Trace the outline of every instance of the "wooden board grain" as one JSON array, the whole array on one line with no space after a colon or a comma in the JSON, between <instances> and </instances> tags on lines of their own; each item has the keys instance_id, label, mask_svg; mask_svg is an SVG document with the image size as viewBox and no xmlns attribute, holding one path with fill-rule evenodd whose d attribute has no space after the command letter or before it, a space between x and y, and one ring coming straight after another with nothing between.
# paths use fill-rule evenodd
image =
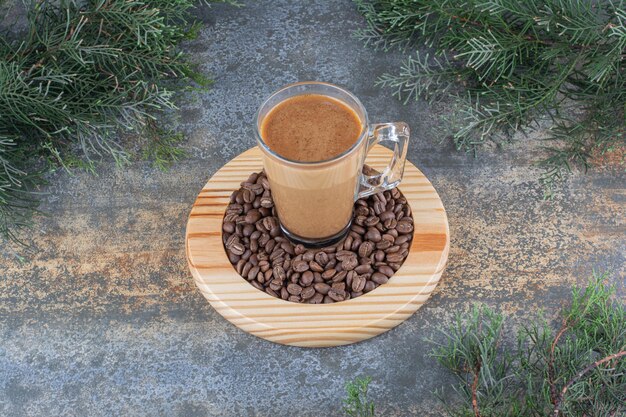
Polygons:
<instances>
[{"instance_id":1,"label":"wooden board grain","mask_svg":"<svg viewBox=\"0 0 626 417\"><path fill-rule=\"evenodd\" d=\"M299 304L278 299L256 289L237 274L227 257L222 244L222 219L231 194L249 174L262 170L261 151L256 147L241 154L222 167L204 186L192 208L186 229L186 251L189 266L197 286L216 311L244 331L273 342L289 345L308 347L324 347L348 344L371 338L396 326L409 317L427 300L439 281L448 257L450 237L447 216L441 200L429 181L414 165L407 161L404 176L400 189L409 203L413 213L415 230L409 254L403 265L387 283L364 295L347 301L331 304ZM378 170L384 168L391 157L391 151L381 146L377 146L368 154L367 163Z\"/></svg>"}]
</instances>

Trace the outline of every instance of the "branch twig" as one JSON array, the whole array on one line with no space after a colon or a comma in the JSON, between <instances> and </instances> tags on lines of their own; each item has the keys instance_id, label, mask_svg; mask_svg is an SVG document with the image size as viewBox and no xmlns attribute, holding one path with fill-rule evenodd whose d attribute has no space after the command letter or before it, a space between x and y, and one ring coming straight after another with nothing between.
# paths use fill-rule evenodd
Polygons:
<instances>
[{"instance_id":1,"label":"branch twig","mask_svg":"<svg viewBox=\"0 0 626 417\"><path fill-rule=\"evenodd\" d=\"M472 402L472 406L474 411L475 417L481 417L480 411L478 406L477 391L481 366L481 363L479 359L474 370L474 376L473 381L471 386Z\"/></svg>"},{"instance_id":2,"label":"branch twig","mask_svg":"<svg viewBox=\"0 0 626 417\"><path fill-rule=\"evenodd\" d=\"M560 412L560 407L562 404L565 395L568 389L578 380L587 373L592 370L601 365L614 359L616 359L626 355L626 349L617 353L608 356L589 365L578 373L573 378L568 381L562 389L555 405L553 416L558 417Z\"/></svg>"},{"instance_id":3,"label":"branch twig","mask_svg":"<svg viewBox=\"0 0 626 417\"><path fill-rule=\"evenodd\" d=\"M556 406L558 395L557 391L555 378L554 357L554 352L557 344L559 340L567 330L569 327L567 320L564 320L560 329L553 341L550 348L550 352L548 364L548 381L550 389L550 396L552 404Z\"/></svg>"}]
</instances>

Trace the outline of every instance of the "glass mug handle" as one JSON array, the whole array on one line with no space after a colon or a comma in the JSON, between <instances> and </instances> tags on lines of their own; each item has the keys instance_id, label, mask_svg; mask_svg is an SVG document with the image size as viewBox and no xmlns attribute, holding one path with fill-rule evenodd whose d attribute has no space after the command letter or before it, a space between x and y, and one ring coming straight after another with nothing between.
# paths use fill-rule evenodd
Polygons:
<instances>
[{"instance_id":1,"label":"glass mug handle","mask_svg":"<svg viewBox=\"0 0 626 417\"><path fill-rule=\"evenodd\" d=\"M410 132L409 126L403 122L375 124L370 125L367 152L368 152L377 144L384 142L388 142L393 143L393 155L389 163L381 173L373 169L369 172L362 172L360 179L360 189L356 198L363 198L396 187L402 180L404 169Z\"/></svg>"}]
</instances>

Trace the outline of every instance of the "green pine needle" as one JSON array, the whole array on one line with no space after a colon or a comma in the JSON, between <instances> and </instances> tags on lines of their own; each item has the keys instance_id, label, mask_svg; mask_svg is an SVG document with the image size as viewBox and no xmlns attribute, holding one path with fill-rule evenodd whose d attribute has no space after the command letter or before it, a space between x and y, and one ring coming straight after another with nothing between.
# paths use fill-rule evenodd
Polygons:
<instances>
[{"instance_id":1,"label":"green pine needle","mask_svg":"<svg viewBox=\"0 0 626 417\"><path fill-rule=\"evenodd\" d=\"M545 170L541 180L548 197L556 184L563 180L573 167L589 168L593 156L626 145L626 59L626 6L623 0L594 1L590 0L450 0L354 0L369 25L355 34L367 44L386 49L396 46L417 50L426 46L434 51L430 54L411 53L398 73L383 74L378 81L378 85L390 87L406 104L412 97L433 100L451 96L461 107L459 126L451 135L458 150L472 151L487 141L509 141L511 135L548 117L555 122L549 142L550 157L538 163ZM585 114L573 120L569 115L582 109Z\"/></svg>"},{"instance_id":2,"label":"green pine needle","mask_svg":"<svg viewBox=\"0 0 626 417\"><path fill-rule=\"evenodd\" d=\"M197 35L199 26L192 18L194 0L90 0L85 2L69 0L44 0L31 3L27 31L20 36L10 34L0 38L0 237L19 239L19 230L27 225L37 206L36 188L43 184L41 174L59 165L66 169L83 168L93 171L95 162L111 155L119 165L127 164L130 156L123 138L144 135L152 138L142 156L153 158L155 165L162 168L183 156L183 152L172 145L181 141L181 135L149 128L164 110L175 109L174 91L194 83L202 89L212 82L193 69L179 48L180 42Z\"/></svg>"},{"instance_id":3,"label":"green pine needle","mask_svg":"<svg viewBox=\"0 0 626 417\"><path fill-rule=\"evenodd\" d=\"M563 308L556 321L548 321L541 315L518 331L516 345L510 343L503 316L485 307L474 307L469 314L457 315L455 323L432 342L435 346L432 355L442 366L458 378L458 383L453 387L455 394L443 396L443 392L435 393L442 402L446 415L452 416L495 417L582 417L586 416L611 417L626 415L626 306L615 298L614 288L606 284L607 275L595 275L586 288L573 290L571 302ZM351 402L359 392L357 383L352 386L349 396Z\"/></svg>"},{"instance_id":4,"label":"green pine needle","mask_svg":"<svg viewBox=\"0 0 626 417\"><path fill-rule=\"evenodd\" d=\"M366 377L357 377L352 381L347 383L345 389L346 389L347 397L344 401L343 412L350 417L375 417L375 407L373 402L367 398L368 388L372 378Z\"/></svg>"}]
</instances>

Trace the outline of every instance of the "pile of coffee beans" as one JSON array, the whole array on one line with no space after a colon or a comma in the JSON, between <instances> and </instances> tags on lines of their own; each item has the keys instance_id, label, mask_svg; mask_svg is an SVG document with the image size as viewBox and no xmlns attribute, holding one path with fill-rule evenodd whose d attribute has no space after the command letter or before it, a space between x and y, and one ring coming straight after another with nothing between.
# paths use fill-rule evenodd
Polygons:
<instances>
[{"instance_id":1,"label":"pile of coffee beans","mask_svg":"<svg viewBox=\"0 0 626 417\"><path fill-rule=\"evenodd\" d=\"M413 220L408 202L397 188L355 201L352 226L348 235L337 244L319 249L308 249L302 245L294 245L282 233L275 210L268 181L263 172L251 174L231 196L223 222L223 241L229 259L238 273L257 289L284 300L302 303L333 303L357 297L386 283L400 267L409 253L410 242L413 236Z\"/></svg>"}]
</instances>

